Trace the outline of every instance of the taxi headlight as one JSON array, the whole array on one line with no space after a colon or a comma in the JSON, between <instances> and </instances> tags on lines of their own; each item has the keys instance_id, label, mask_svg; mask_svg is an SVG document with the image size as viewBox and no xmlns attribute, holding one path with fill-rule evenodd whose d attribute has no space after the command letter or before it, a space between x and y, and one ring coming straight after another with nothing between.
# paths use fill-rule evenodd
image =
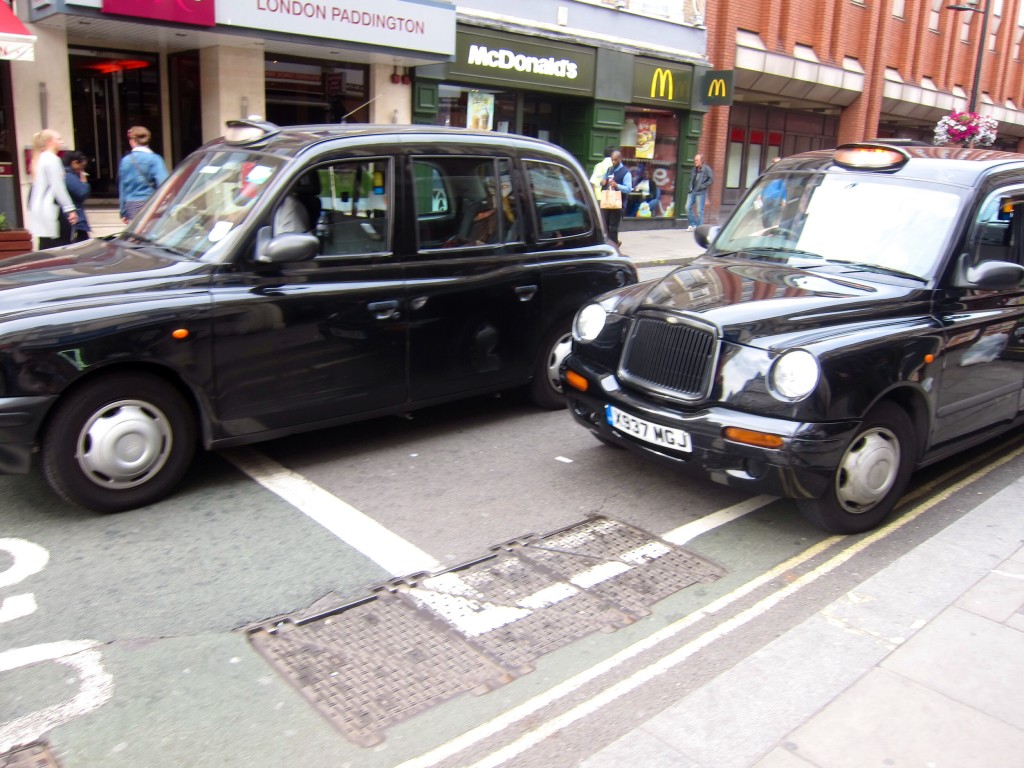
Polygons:
<instances>
[{"instance_id":1,"label":"taxi headlight","mask_svg":"<svg viewBox=\"0 0 1024 768\"><path fill-rule=\"evenodd\" d=\"M596 303L592 303L583 308L576 316L573 331L577 340L587 342L595 340L600 334L606 324L607 313L604 307Z\"/></svg>"},{"instance_id":2,"label":"taxi headlight","mask_svg":"<svg viewBox=\"0 0 1024 768\"><path fill-rule=\"evenodd\" d=\"M820 366L816 357L806 350L799 349L783 353L773 364L769 377L771 393L780 399L791 401L804 399L814 391L820 378Z\"/></svg>"}]
</instances>

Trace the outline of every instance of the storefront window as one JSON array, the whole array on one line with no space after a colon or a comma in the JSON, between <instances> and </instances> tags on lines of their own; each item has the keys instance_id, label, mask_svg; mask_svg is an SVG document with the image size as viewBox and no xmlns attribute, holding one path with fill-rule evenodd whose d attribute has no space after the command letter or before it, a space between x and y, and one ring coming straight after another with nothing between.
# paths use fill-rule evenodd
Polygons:
<instances>
[{"instance_id":1,"label":"storefront window","mask_svg":"<svg viewBox=\"0 0 1024 768\"><path fill-rule=\"evenodd\" d=\"M497 91L442 83L439 87L439 108L434 124L455 127L466 127L476 130L489 130L519 134L557 143L561 138L559 128L561 104L565 99L556 99L546 95L514 91Z\"/></svg>"},{"instance_id":2,"label":"storefront window","mask_svg":"<svg viewBox=\"0 0 1024 768\"><path fill-rule=\"evenodd\" d=\"M274 58L265 61L267 120L280 125L293 125L335 123L364 123L369 121L369 66L359 64L312 62Z\"/></svg>"},{"instance_id":3,"label":"storefront window","mask_svg":"<svg viewBox=\"0 0 1024 768\"><path fill-rule=\"evenodd\" d=\"M624 215L646 217L673 216L676 209L680 209L683 202L677 202L677 185L676 174L680 129L680 121L675 111L633 107L625 111L625 125L620 138L624 162L632 171L635 187L647 180L646 188L635 189L626 205ZM681 190L685 198L685 189Z\"/></svg>"},{"instance_id":4,"label":"storefront window","mask_svg":"<svg viewBox=\"0 0 1024 768\"><path fill-rule=\"evenodd\" d=\"M10 84L10 64L6 61L0 61L0 212L6 215L6 225L11 228L18 227L21 223L18 219L21 208L18 200L16 180L17 176L12 96Z\"/></svg>"}]
</instances>

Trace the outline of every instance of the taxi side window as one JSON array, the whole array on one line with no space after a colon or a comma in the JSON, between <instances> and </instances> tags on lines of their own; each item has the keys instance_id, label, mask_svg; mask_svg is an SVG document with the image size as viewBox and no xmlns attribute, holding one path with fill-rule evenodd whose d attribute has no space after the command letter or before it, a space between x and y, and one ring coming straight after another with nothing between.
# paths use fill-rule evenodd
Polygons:
<instances>
[{"instance_id":1,"label":"taxi side window","mask_svg":"<svg viewBox=\"0 0 1024 768\"><path fill-rule=\"evenodd\" d=\"M505 242L512 232L517 218L514 198L505 203L501 178L507 180L505 186L511 196L511 176L508 170L508 161L491 158L441 157L425 157L412 160L419 250L428 250L488 246Z\"/></svg>"},{"instance_id":2,"label":"taxi side window","mask_svg":"<svg viewBox=\"0 0 1024 768\"><path fill-rule=\"evenodd\" d=\"M528 160L525 164L534 203L541 239L559 239L590 233L594 228L587 196L593 197L592 191L583 189L569 169L553 163Z\"/></svg>"},{"instance_id":3,"label":"taxi side window","mask_svg":"<svg viewBox=\"0 0 1024 768\"><path fill-rule=\"evenodd\" d=\"M993 261L1005 261L1024 265L1024 188L998 190L991 194L980 208L976 219L973 240L976 262Z\"/></svg>"},{"instance_id":4,"label":"taxi side window","mask_svg":"<svg viewBox=\"0 0 1024 768\"><path fill-rule=\"evenodd\" d=\"M320 183L321 213L314 232L321 241L321 254L326 256L368 254L390 251L390 233L391 161L387 159L362 159L334 163L319 169Z\"/></svg>"}]
</instances>

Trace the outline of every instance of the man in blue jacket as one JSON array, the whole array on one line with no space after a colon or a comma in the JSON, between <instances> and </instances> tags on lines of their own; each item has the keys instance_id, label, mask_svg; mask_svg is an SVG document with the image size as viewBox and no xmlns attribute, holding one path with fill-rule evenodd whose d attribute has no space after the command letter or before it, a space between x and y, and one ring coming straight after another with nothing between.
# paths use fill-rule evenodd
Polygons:
<instances>
[{"instance_id":1,"label":"man in blue jacket","mask_svg":"<svg viewBox=\"0 0 1024 768\"><path fill-rule=\"evenodd\" d=\"M128 132L128 142L133 149L122 158L119 167L119 188L120 214L123 222L127 224L133 219L168 175L163 159L149 148L152 133L144 126L132 126Z\"/></svg>"}]
</instances>

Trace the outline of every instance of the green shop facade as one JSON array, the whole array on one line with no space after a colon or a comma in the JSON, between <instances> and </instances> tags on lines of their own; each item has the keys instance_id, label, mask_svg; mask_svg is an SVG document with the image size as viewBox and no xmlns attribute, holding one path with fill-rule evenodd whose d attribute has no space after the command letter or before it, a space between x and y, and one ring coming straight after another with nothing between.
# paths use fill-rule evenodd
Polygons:
<instances>
[{"instance_id":1,"label":"green shop facade","mask_svg":"<svg viewBox=\"0 0 1024 768\"><path fill-rule=\"evenodd\" d=\"M626 214L639 223L649 221L651 226L672 226L684 213L686 189L706 109L693 91L705 68L697 62L674 61L621 51L543 39L492 29L458 25L454 62L417 67L413 93L413 122L498 131L536 137L556 143L571 152L589 172L611 146L622 150L625 162L657 189L656 197L643 207L637 194L627 204Z\"/></svg>"}]
</instances>

